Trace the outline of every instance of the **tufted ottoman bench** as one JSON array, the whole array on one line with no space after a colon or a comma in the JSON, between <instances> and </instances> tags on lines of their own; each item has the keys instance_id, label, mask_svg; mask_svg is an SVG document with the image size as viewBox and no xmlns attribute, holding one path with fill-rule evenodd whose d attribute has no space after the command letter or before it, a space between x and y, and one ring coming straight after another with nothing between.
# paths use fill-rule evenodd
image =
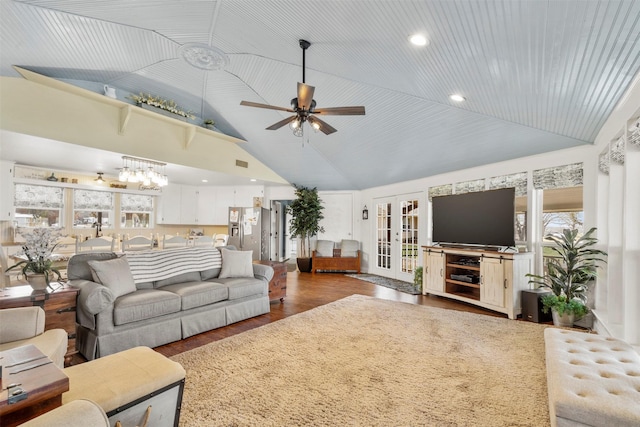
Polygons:
<instances>
[{"instance_id":1,"label":"tufted ottoman bench","mask_svg":"<svg viewBox=\"0 0 640 427\"><path fill-rule=\"evenodd\" d=\"M636 427L640 426L640 356L625 342L614 338L574 331L554 328L547 328L544 333L545 341L548 391L551 425L560 427L597 426Z\"/></svg>"},{"instance_id":2,"label":"tufted ottoman bench","mask_svg":"<svg viewBox=\"0 0 640 427\"><path fill-rule=\"evenodd\" d=\"M62 399L63 405L78 399L86 399L96 402L106 413L112 426L118 421L124 426L177 426L184 385L185 371L181 365L147 347L137 347L64 369L64 373L69 377L69 391L63 394Z\"/></svg>"}]
</instances>

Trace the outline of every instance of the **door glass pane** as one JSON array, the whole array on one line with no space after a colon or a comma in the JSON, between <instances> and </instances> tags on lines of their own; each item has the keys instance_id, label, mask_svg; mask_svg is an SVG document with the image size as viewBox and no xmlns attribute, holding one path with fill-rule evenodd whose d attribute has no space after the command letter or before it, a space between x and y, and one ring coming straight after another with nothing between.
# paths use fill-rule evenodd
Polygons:
<instances>
[{"instance_id":1,"label":"door glass pane","mask_svg":"<svg viewBox=\"0 0 640 427\"><path fill-rule=\"evenodd\" d=\"M418 200L401 201L402 244L401 267L403 273L413 273L416 266L419 252L418 247L418 228L419 224L418 205Z\"/></svg>"},{"instance_id":2,"label":"door glass pane","mask_svg":"<svg viewBox=\"0 0 640 427\"><path fill-rule=\"evenodd\" d=\"M376 217L377 225L377 249L376 264L378 268L391 269L391 211L392 213L391 203L378 203L376 211L377 211Z\"/></svg>"}]
</instances>

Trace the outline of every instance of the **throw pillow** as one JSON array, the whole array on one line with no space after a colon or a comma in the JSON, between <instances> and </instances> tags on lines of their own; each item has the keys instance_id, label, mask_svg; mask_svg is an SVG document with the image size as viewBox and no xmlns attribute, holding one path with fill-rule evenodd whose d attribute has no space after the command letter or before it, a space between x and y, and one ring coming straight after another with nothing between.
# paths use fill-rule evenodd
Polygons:
<instances>
[{"instance_id":1,"label":"throw pillow","mask_svg":"<svg viewBox=\"0 0 640 427\"><path fill-rule=\"evenodd\" d=\"M254 277L253 268L252 251L239 251L221 248L222 260L222 267L220 273L219 278L233 278Z\"/></svg>"},{"instance_id":2,"label":"throw pillow","mask_svg":"<svg viewBox=\"0 0 640 427\"><path fill-rule=\"evenodd\" d=\"M88 261L94 281L103 285L110 289L116 298L136 291L136 287L126 257L122 257L104 261L98 261L94 260Z\"/></svg>"},{"instance_id":3,"label":"throw pillow","mask_svg":"<svg viewBox=\"0 0 640 427\"><path fill-rule=\"evenodd\" d=\"M321 257L333 257L334 242L333 241L323 240L317 240L316 245L316 256Z\"/></svg>"},{"instance_id":4,"label":"throw pillow","mask_svg":"<svg viewBox=\"0 0 640 427\"><path fill-rule=\"evenodd\" d=\"M357 252L359 248L359 242L355 240L342 240L341 243L341 257L357 257Z\"/></svg>"}]
</instances>

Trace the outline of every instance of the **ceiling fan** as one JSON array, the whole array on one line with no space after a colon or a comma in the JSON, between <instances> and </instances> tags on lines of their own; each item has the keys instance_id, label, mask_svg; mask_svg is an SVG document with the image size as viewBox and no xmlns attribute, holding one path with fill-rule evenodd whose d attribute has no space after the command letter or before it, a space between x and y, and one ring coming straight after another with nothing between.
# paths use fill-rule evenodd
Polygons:
<instances>
[{"instance_id":1,"label":"ceiling fan","mask_svg":"<svg viewBox=\"0 0 640 427\"><path fill-rule=\"evenodd\" d=\"M323 132L324 134L328 135L337 131L337 129L315 116L318 115L365 115L365 110L364 106L351 106L324 108L316 109L316 101L312 98L316 87L305 84L305 53L311 43L300 38L299 44L302 49L302 83L298 82L297 87L297 97L291 100L291 108L281 107L247 101L241 101L241 105L289 112L295 114L272 125L266 128L268 130L277 130L288 123L296 136L303 136L302 126L304 122L309 122L314 130Z\"/></svg>"}]
</instances>

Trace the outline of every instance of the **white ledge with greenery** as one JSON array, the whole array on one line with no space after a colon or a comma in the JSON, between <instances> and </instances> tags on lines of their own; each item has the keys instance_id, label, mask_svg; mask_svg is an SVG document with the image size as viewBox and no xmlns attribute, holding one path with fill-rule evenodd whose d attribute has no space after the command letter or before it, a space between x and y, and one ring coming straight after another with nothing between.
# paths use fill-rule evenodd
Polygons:
<instances>
[{"instance_id":1,"label":"white ledge with greenery","mask_svg":"<svg viewBox=\"0 0 640 427\"><path fill-rule=\"evenodd\" d=\"M141 93L137 95L133 94L126 98L133 100L138 105L145 104L149 105L189 119L194 119L197 117L190 111L186 111L184 110L172 100L166 100L160 97L149 94Z\"/></svg>"}]
</instances>

